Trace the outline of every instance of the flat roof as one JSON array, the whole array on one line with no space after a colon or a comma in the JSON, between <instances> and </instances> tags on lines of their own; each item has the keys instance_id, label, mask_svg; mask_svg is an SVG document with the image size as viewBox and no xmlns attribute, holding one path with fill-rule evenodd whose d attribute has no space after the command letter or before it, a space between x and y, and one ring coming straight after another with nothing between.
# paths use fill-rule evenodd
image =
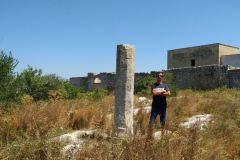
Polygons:
<instances>
[{"instance_id":1,"label":"flat roof","mask_svg":"<svg viewBox=\"0 0 240 160\"><path fill-rule=\"evenodd\" d=\"M240 49L239 47L235 47L235 46L228 45L221 43L215 43L211 44L201 45L188 47L173 49L167 51L172 51L177 50L186 49L198 47L212 46L218 45L225 46L233 48Z\"/></svg>"}]
</instances>

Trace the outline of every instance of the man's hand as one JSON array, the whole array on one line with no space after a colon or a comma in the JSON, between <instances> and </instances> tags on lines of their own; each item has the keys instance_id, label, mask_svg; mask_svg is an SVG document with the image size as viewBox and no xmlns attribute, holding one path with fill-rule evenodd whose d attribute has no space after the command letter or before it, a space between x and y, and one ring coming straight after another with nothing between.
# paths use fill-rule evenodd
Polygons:
<instances>
[{"instance_id":1,"label":"man's hand","mask_svg":"<svg viewBox=\"0 0 240 160\"><path fill-rule=\"evenodd\" d=\"M153 96L154 95L161 95L165 92L166 92L164 89L160 88L156 88L152 89Z\"/></svg>"},{"instance_id":2,"label":"man's hand","mask_svg":"<svg viewBox=\"0 0 240 160\"><path fill-rule=\"evenodd\" d=\"M154 96L158 95L165 96L169 96L170 95L170 91L167 91L163 89L158 88L154 88L153 90L152 88L152 93Z\"/></svg>"},{"instance_id":3,"label":"man's hand","mask_svg":"<svg viewBox=\"0 0 240 160\"><path fill-rule=\"evenodd\" d=\"M170 96L170 91L166 91L161 94L163 96Z\"/></svg>"}]
</instances>

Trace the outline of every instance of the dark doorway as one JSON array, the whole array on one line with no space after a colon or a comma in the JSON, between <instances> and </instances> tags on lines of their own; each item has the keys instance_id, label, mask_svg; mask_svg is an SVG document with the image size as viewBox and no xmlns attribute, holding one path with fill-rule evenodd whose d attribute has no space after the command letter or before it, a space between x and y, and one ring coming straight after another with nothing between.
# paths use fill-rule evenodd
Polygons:
<instances>
[{"instance_id":1,"label":"dark doorway","mask_svg":"<svg viewBox=\"0 0 240 160\"><path fill-rule=\"evenodd\" d=\"M191 66L195 66L195 59L192 59L191 62Z\"/></svg>"}]
</instances>

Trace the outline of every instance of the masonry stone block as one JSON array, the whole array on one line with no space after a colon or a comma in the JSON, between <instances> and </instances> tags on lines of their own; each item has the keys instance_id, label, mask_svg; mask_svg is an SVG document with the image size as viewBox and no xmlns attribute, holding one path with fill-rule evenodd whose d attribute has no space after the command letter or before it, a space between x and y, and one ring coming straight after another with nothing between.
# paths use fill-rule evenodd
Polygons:
<instances>
[{"instance_id":1,"label":"masonry stone block","mask_svg":"<svg viewBox=\"0 0 240 160\"><path fill-rule=\"evenodd\" d=\"M133 94L134 90L134 83L135 61L135 47L127 44L117 45L117 58L116 71L115 92L115 107L114 122L115 126L114 127L116 132L118 133L129 134L133 134L133 102L134 98Z\"/></svg>"}]
</instances>

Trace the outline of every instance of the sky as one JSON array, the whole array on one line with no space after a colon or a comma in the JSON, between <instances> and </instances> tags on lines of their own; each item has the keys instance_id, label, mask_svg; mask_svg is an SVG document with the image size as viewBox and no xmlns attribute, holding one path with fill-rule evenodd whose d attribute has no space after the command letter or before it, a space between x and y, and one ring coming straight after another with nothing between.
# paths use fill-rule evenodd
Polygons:
<instances>
[{"instance_id":1,"label":"sky","mask_svg":"<svg viewBox=\"0 0 240 160\"><path fill-rule=\"evenodd\" d=\"M19 73L29 66L42 70L44 74L55 74L65 79L72 77L87 76L88 72L98 73L103 72L116 72L116 49L118 44L131 44L135 46L136 50L135 72L146 72L167 69L167 51L173 49L215 43L222 43L235 46L240 47L240 0L0 0L0 49L7 53L12 52L12 56L19 61L15 71Z\"/></svg>"}]
</instances>

